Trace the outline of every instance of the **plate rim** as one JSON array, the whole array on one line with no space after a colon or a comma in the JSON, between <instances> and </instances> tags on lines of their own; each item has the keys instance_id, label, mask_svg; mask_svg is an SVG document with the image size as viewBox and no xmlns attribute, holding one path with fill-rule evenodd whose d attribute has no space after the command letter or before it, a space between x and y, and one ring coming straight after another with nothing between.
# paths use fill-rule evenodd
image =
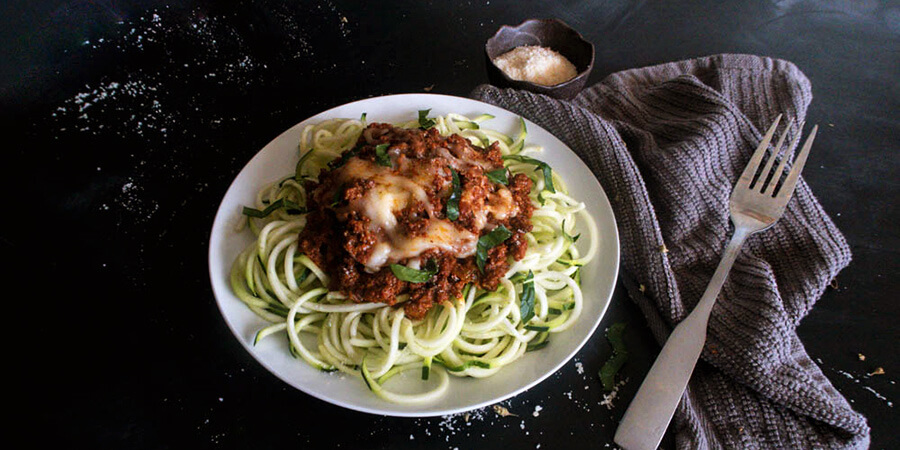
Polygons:
<instances>
[{"instance_id":1,"label":"plate rim","mask_svg":"<svg viewBox=\"0 0 900 450\"><path fill-rule=\"evenodd\" d=\"M234 176L218 205L209 234L207 261L212 293L221 317L234 337L251 357L271 374L291 387L320 400L340 407L369 414L419 418L449 415L477 409L510 399L543 382L571 360L593 336L608 311L618 279L621 262L621 246L616 218L608 196L596 176L584 160L566 144L549 131L521 115L496 105L469 98L443 94L421 93L403 93L370 97L337 105L308 117L287 128L259 149ZM532 381L508 393L463 407L418 411L393 410L348 403L288 379L280 374L263 358L255 353L232 322L224 309L223 298L219 295L213 261L217 242L212 239L219 234L226 237L220 229L228 226L225 206L240 177L262 154L266 149L303 124L324 116L328 116L336 110L371 102L380 102L406 98L430 98L441 97L446 101L478 104L501 110L515 117L521 117L528 126L542 130L561 143L564 150L570 153L588 170L602 195L597 201L599 210L605 209L612 233L601 236L612 242L612 261L611 282L598 317L570 353L554 366L544 371ZM393 404L383 401L387 407Z\"/></svg>"}]
</instances>

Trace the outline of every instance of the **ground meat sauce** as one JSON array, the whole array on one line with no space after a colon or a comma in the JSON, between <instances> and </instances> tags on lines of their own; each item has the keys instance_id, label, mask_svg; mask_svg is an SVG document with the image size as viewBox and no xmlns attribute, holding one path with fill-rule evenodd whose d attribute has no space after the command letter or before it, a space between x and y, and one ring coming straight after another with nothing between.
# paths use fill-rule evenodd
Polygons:
<instances>
[{"instance_id":1,"label":"ground meat sauce","mask_svg":"<svg viewBox=\"0 0 900 450\"><path fill-rule=\"evenodd\" d=\"M528 249L525 234L532 230L531 219L534 207L528 197L533 184L525 174L518 174L509 178L508 186L491 182L484 173L503 168L501 155L496 143L485 149L473 146L468 140L458 135L443 137L433 128L428 130L396 128L388 124L373 123L364 130L354 148L345 152L321 171L317 182L308 182L307 225L299 235L299 249L332 277L330 289L340 291L356 302L379 302L393 305L400 294L409 294L409 300L404 305L406 316L415 319L421 318L435 305L461 296L465 284L474 283L487 290L495 290L508 269L510 259L520 260ZM510 238L489 250L483 273L476 267L474 254L478 238L502 224L513 233ZM420 268L430 260L434 261L438 272L423 284L399 280L390 269L391 263ZM458 218L452 222L447 218L446 205L453 190L451 169L457 172L460 182Z\"/></svg>"}]
</instances>

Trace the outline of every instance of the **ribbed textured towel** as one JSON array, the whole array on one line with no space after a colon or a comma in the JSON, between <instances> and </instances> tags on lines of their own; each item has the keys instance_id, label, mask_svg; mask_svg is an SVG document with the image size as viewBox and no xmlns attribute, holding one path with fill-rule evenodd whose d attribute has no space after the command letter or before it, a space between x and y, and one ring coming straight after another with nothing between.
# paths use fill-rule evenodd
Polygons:
<instances>
[{"instance_id":1,"label":"ribbed textured towel","mask_svg":"<svg viewBox=\"0 0 900 450\"><path fill-rule=\"evenodd\" d=\"M658 342L663 343L671 329L687 315L702 295L717 266L731 230L728 202L733 186L772 120L781 113L797 122L803 120L812 97L810 83L804 74L790 62L746 55L721 55L620 72L583 91L573 101L561 101L521 91L479 85L471 97L514 111L557 135L589 165L611 200L622 240L622 277L631 298L640 306ZM743 248L711 313L707 344L674 418L675 435L678 448L867 448L870 432L864 417L855 412L810 359L796 333L796 327L835 276L852 258L845 240L802 179L783 217L772 229L752 235Z\"/></svg>"}]
</instances>

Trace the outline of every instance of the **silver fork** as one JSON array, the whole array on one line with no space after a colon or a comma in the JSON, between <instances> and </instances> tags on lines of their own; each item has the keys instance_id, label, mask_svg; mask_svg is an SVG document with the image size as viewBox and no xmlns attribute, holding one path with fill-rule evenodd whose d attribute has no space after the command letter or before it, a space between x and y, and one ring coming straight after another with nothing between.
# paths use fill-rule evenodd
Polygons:
<instances>
[{"instance_id":1,"label":"silver fork","mask_svg":"<svg viewBox=\"0 0 900 450\"><path fill-rule=\"evenodd\" d=\"M614 436L614 441L627 450L657 449L690 378L705 343L708 319L717 296L744 242L749 235L769 228L781 217L792 195L817 131L815 125L783 182L779 185L788 155L783 155L773 172L772 166L779 156L792 121L787 126L761 171L760 166L781 118L780 114L766 133L734 188L730 200L730 211L735 230L720 263L707 288L694 310L672 332L627 410ZM802 134L798 132L790 148L796 148ZM797 130L804 128L802 122Z\"/></svg>"}]
</instances>

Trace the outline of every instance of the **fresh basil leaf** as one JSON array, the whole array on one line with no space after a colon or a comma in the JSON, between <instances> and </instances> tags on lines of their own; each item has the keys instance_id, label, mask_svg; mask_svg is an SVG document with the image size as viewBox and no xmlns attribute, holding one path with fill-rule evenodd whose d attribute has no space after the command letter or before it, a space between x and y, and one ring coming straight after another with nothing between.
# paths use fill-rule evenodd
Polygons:
<instances>
[{"instance_id":1,"label":"fresh basil leaf","mask_svg":"<svg viewBox=\"0 0 900 450\"><path fill-rule=\"evenodd\" d=\"M508 172L506 168L503 168L488 172L484 175L492 182L504 185L509 185L508 176Z\"/></svg>"},{"instance_id":2,"label":"fresh basil leaf","mask_svg":"<svg viewBox=\"0 0 900 450\"><path fill-rule=\"evenodd\" d=\"M378 165L386 167L392 167L392 163L390 158L387 153L387 150L390 144L380 144L375 147L376 157L376 161Z\"/></svg>"},{"instance_id":3,"label":"fresh basil leaf","mask_svg":"<svg viewBox=\"0 0 900 450\"><path fill-rule=\"evenodd\" d=\"M258 218L265 218L273 212L281 208L285 208L287 213L294 214L304 214L308 212L305 208L300 206L293 202L282 198L268 205L265 209L261 210L247 207L243 207L242 213L248 216Z\"/></svg>"},{"instance_id":4,"label":"fresh basil leaf","mask_svg":"<svg viewBox=\"0 0 900 450\"><path fill-rule=\"evenodd\" d=\"M425 110L418 110L418 121L421 129L426 130L432 127L436 124L435 120L427 118L427 116L431 109Z\"/></svg>"},{"instance_id":5,"label":"fresh basil leaf","mask_svg":"<svg viewBox=\"0 0 900 450\"><path fill-rule=\"evenodd\" d=\"M359 148L354 148L344 152L340 157L335 159L328 163L328 167L332 170L339 168L346 164L348 160L356 156L359 152Z\"/></svg>"},{"instance_id":6,"label":"fresh basil leaf","mask_svg":"<svg viewBox=\"0 0 900 450\"><path fill-rule=\"evenodd\" d=\"M608 392L615 388L615 379L618 372L626 361L628 356L623 339L623 334L626 324L624 323L618 323L611 325L607 332L607 338L613 349L613 354L600 369L599 374L604 390Z\"/></svg>"},{"instance_id":7,"label":"fresh basil leaf","mask_svg":"<svg viewBox=\"0 0 900 450\"><path fill-rule=\"evenodd\" d=\"M530 270L523 283L522 288L522 293L520 297L520 304L521 322L527 324L534 316L535 291L534 286L534 273ZM538 330L541 331L548 331L546 330Z\"/></svg>"},{"instance_id":8,"label":"fresh basil leaf","mask_svg":"<svg viewBox=\"0 0 900 450\"><path fill-rule=\"evenodd\" d=\"M505 160L512 160L536 165L538 170L542 171L545 182L546 189L553 193L557 192L553 184L552 175L552 169L547 163L530 157L519 155L507 155L502 157Z\"/></svg>"},{"instance_id":9,"label":"fresh basil leaf","mask_svg":"<svg viewBox=\"0 0 900 450\"><path fill-rule=\"evenodd\" d=\"M459 203L461 196L461 185L458 173L452 168L450 168L452 177L451 184L451 193L446 204L446 216L451 221L456 221L459 216Z\"/></svg>"},{"instance_id":10,"label":"fresh basil leaf","mask_svg":"<svg viewBox=\"0 0 900 450\"><path fill-rule=\"evenodd\" d=\"M545 181L545 185L552 194L556 192L553 182L552 177L552 170L549 165L545 164L541 167Z\"/></svg>"},{"instance_id":11,"label":"fresh basil leaf","mask_svg":"<svg viewBox=\"0 0 900 450\"><path fill-rule=\"evenodd\" d=\"M489 250L495 246L507 240L513 233L504 226L501 224L488 233L480 237L477 243L476 250L476 264L482 273L484 270L484 266L487 260Z\"/></svg>"},{"instance_id":12,"label":"fresh basil leaf","mask_svg":"<svg viewBox=\"0 0 900 450\"><path fill-rule=\"evenodd\" d=\"M422 283L427 282L430 278L437 273L438 269L437 265L434 260L429 260L424 269L426 270L420 270L397 264L391 264L390 268L394 275L400 280L415 283Z\"/></svg>"},{"instance_id":13,"label":"fresh basil leaf","mask_svg":"<svg viewBox=\"0 0 900 450\"><path fill-rule=\"evenodd\" d=\"M508 280L514 284L519 283L525 280L526 275L521 273L517 273L510 277Z\"/></svg>"}]
</instances>

